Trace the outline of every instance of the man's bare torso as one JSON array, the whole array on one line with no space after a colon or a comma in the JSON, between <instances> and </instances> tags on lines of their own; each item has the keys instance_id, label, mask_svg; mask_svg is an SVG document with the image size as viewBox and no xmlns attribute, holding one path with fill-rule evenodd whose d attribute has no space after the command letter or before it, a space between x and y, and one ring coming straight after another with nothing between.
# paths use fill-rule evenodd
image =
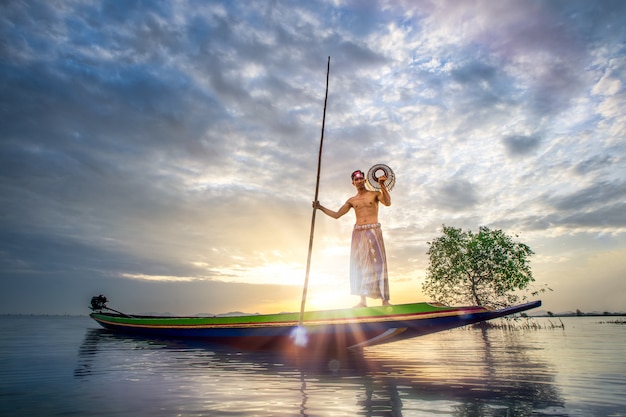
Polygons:
<instances>
[{"instance_id":1,"label":"man's bare torso","mask_svg":"<svg viewBox=\"0 0 626 417\"><path fill-rule=\"evenodd\" d=\"M357 195L350 198L348 202L353 208L355 212L357 225L372 224L378 223L378 199L379 193L374 191L360 191Z\"/></svg>"}]
</instances>

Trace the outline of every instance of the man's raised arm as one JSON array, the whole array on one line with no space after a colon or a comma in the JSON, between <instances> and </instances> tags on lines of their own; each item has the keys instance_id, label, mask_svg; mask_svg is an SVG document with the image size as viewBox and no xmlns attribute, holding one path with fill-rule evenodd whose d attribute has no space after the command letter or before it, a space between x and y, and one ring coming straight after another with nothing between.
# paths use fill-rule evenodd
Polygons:
<instances>
[{"instance_id":1,"label":"man's raised arm","mask_svg":"<svg viewBox=\"0 0 626 417\"><path fill-rule=\"evenodd\" d=\"M380 186L380 193L378 197L379 201L384 205L386 206L390 206L391 204L391 199L390 194L386 187L385 182L387 179L387 177L383 175L378 179Z\"/></svg>"}]
</instances>

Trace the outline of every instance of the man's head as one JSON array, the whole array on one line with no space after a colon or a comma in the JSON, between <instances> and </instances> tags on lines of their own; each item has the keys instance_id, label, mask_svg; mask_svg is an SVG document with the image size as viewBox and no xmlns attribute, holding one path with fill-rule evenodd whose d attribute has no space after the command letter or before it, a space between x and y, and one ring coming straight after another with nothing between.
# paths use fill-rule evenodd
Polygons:
<instances>
[{"instance_id":1,"label":"man's head","mask_svg":"<svg viewBox=\"0 0 626 417\"><path fill-rule=\"evenodd\" d=\"M358 179L365 179L365 175L362 171L358 170L355 170L351 175L352 180L353 182L357 180Z\"/></svg>"}]
</instances>

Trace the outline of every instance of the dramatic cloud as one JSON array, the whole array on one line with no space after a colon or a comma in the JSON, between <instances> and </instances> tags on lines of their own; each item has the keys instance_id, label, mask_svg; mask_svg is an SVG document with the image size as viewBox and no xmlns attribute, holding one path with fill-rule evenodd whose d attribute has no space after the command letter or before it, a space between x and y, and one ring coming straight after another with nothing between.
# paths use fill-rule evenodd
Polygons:
<instances>
[{"instance_id":1,"label":"dramatic cloud","mask_svg":"<svg viewBox=\"0 0 626 417\"><path fill-rule=\"evenodd\" d=\"M389 254L392 302L422 301L420 288L427 265L426 243L438 235L442 224L476 230L481 224L515 233L534 249L537 280L556 288L568 287L567 276L577 276L589 265L602 269L601 259L617 260L626 247L626 189L625 34L626 2L618 1L327 1L291 2L51 1L2 2L0 9L0 313L84 313L88 298L101 292L130 309L171 311L175 313L297 310L306 261L329 55L331 59L319 198L325 205L339 207L353 192L349 172L385 162L398 176L392 206L380 209ZM309 305L320 308L350 305L346 276L352 215L336 221L317 215ZM621 271L614 265L596 273L616 289L611 298L551 294L543 301L549 310L626 310ZM590 295L594 284L581 282L571 287Z\"/></svg>"},{"instance_id":2,"label":"dramatic cloud","mask_svg":"<svg viewBox=\"0 0 626 417\"><path fill-rule=\"evenodd\" d=\"M530 153L534 150L539 146L541 141L539 137L535 136L509 136L502 139L508 154L511 156L520 155L525 155Z\"/></svg>"}]
</instances>

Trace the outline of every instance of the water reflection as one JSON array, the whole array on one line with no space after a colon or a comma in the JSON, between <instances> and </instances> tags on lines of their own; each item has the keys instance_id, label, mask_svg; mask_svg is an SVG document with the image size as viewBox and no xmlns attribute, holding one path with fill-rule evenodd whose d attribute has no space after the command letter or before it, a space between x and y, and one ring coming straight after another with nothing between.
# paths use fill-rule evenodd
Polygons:
<instances>
[{"instance_id":1,"label":"water reflection","mask_svg":"<svg viewBox=\"0 0 626 417\"><path fill-rule=\"evenodd\" d=\"M487 416L564 415L564 405L554 384L554 368L533 353L539 348L529 344L518 333L486 330L453 331L364 350L323 357L285 352L246 352L190 341L151 340L115 334L102 329L89 329L80 348L74 378L84 382L97 381L100 392L115 385L117 394L122 390L135 401L148 401L154 406L152 414L173 415L227 414L232 415L355 415L378 416L446 415L462 417ZM121 403L116 405L121 413L126 405Z\"/></svg>"}]
</instances>

